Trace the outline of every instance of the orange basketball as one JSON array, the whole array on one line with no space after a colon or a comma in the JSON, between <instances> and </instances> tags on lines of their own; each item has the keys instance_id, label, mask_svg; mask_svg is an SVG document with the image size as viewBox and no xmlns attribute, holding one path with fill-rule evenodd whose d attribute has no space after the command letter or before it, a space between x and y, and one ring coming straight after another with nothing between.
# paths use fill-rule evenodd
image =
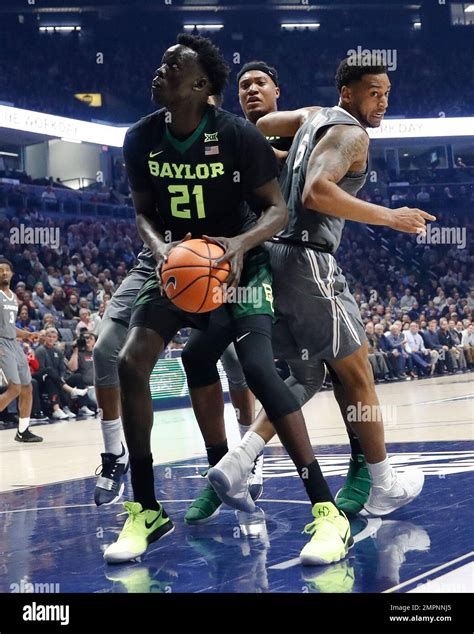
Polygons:
<instances>
[{"instance_id":1,"label":"orange basketball","mask_svg":"<svg viewBox=\"0 0 474 634\"><path fill-rule=\"evenodd\" d=\"M161 273L163 288L168 298L177 306L186 312L197 313L209 312L218 308L223 302L223 293L218 292L219 288L229 275L230 269L229 263L225 261L216 266L214 261L223 255L224 251L219 245L209 243L201 239L192 239L175 246L169 253L167 261L162 267Z\"/></svg>"}]
</instances>

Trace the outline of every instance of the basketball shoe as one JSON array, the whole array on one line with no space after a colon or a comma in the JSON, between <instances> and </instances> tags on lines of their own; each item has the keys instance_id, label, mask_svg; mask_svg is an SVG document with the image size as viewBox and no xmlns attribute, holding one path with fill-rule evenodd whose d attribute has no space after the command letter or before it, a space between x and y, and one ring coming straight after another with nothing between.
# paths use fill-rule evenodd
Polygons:
<instances>
[{"instance_id":1,"label":"basketball shoe","mask_svg":"<svg viewBox=\"0 0 474 634\"><path fill-rule=\"evenodd\" d=\"M311 536L310 541L305 545L300 554L300 562L304 565L325 565L342 560L354 542L352 537L349 523L344 513L339 511L331 502L315 503L312 510L314 520L305 526L303 533Z\"/></svg>"},{"instance_id":2,"label":"basketball shoe","mask_svg":"<svg viewBox=\"0 0 474 634\"><path fill-rule=\"evenodd\" d=\"M387 490L377 486L372 486L368 499L361 511L361 515L365 515L384 516L405 505L413 501L419 494L423 488L424 480L424 475L422 470L414 467L406 469L404 472L394 472L395 476L391 485Z\"/></svg>"},{"instance_id":3,"label":"basketball shoe","mask_svg":"<svg viewBox=\"0 0 474 634\"><path fill-rule=\"evenodd\" d=\"M363 508L369 497L371 486L371 480L369 471L363 454L358 454L354 459L351 455L348 471L344 485L336 494L335 499L337 507L346 514L354 515L360 512Z\"/></svg>"},{"instance_id":4,"label":"basketball shoe","mask_svg":"<svg viewBox=\"0 0 474 634\"><path fill-rule=\"evenodd\" d=\"M129 463L128 454L122 442L122 452L119 456L109 453L101 453L102 463L97 469L95 474L100 476L97 481L94 493L94 500L97 506L112 504L119 500L123 494L125 486L123 479L129 468Z\"/></svg>"},{"instance_id":5,"label":"basketball shoe","mask_svg":"<svg viewBox=\"0 0 474 634\"><path fill-rule=\"evenodd\" d=\"M42 442L43 438L33 433L27 428L24 432L20 433L18 430L14 439L19 442L30 443L35 443Z\"/></svg>"},{"instance_id":6,"label":"basketball shoe","mask_svg":"<svg viewBox=\"0 0 474 634\"><path fill-rule=\"evenodd\" d=\"M174 526L161 504L159 504L159 511L143 509L141 504L137 502L124 502L124 508L129 515L120 534L116 542L107 547L104 553L104 558L107 563L120 563L132 560L142 555L146 552L148 545L158 540L174 531Z\"/></svg>"}]
</instances>

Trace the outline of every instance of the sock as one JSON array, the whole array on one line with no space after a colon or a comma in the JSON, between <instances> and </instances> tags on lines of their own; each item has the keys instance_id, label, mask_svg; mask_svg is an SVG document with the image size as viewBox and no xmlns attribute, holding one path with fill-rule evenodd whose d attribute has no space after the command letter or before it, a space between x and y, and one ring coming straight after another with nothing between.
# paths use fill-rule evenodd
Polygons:
<instances>
[{"instance_id":1,"label":"sock","mask_svg":"<svg viewBox=\"0 0 474 634\"><path fill-rule=\"evenodd\" d=\"M143 509L152 510L159 510L159 505L156 500L154 488L154 478L152 453L147 456L139 458L134 458L130 457L132 487L134 494L134 501L138 502L142 505Z\"/></svg>"},{"instance_id":2,"label":"sock","mask_svg":"<svg viewBox=\"0 0 474 634\"><path fill-rule=\"evenodd\" d=\"M20 434L24 433L29 426L30 422L30 418L29 417L25 417L23 418L19 418L19 423L18 430Z\"/></svg>"},{"instance_id":3,"label":"sock","mask_svg":"<svg viewBox=\"0 0 474 634\"><path fill-rule=\"evenodd\" d=\"M121 439L122 425L121 417L113 420L101 420L101 427L104 444L104 452L119 456L122 454L122 443Z\"/></svg>"},{"instance_id":4,"label":"sock","mask_svg":"<svg viewBox=\"0 0 474 634\"><path fill-rule=\"evenodd\" d=\"M352 433L350 433L349 436L349 440L351 448L351 457L355 460L357 456L358 455L362 454L363 456L363 451L360 444L359 439L359 438Z\"/></svg>"},{"instance_id":5,"label":"sock","mask_svg":"<svg viewBox=\"0 0 474 634\"><path fill-rule=\"evenodd\" d=\"M323 502L330 502L335 505L335 502L325 479L321 471L318 461L315 459L312 463L298 470L299 475L302 480L312 505Z\"/></svg>"},{"instance_id":6,"label":"sock","mask_svg":"<svg viewBox=\"0 0 474 634\"><path fill-rule=\"evenodd\" d=\"M240 433L241 439L242 439L249 430L250 426L239 423L238 425Z\"/></svg>"},{"instance_id":7,"label":"sock","mask_svg":"<svg viewBox=\"0 0 474 634\"><path fill-rule=\"evenodd\" d=\"M368 468L370 473L373 485L380 487L384 489L389 489L391 486L395 477L394 471L389 462L387 457L386 459L378 463L368 464Z\"/></svg>"},{"instance_id":8,"label":"sock","mask_svg":"<svg viewBox=\"0 0 474 634\"><path fill-rule=\"evenodd\" d=\"M247 455L250 459L251 462L254 462L259 454L262 452L265 446L265 442L261 436L255 432L247 431L244 436L239 446Z\"/></svg>"},{"instance_id":9,"label":"sock","mask_svg":"<svg viewBox=\"0 0 474 634\"><path fill-rule=\"evenodd\" d=\"M227 441L220 444L212 446L207 446L206 449L207 454L209 463L211 467L216 465L223 457L228 451Z\"/></svg>"}]
</instances>

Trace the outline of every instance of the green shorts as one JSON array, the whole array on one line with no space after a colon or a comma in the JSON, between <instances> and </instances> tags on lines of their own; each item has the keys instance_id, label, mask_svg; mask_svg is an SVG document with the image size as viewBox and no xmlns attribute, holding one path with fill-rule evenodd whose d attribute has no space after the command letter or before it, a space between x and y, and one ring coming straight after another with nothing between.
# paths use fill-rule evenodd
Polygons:
<instances>
[{"instance_id":1,"label":"green shorts","mask_svg":"<svg viewBox=\"0 0 474 634\"><path fill-rule=\"evenodd\" d=\"M265 314L274 317L272 282L272 275L269 256L266 250L261 247L257 247L250 252L245 256L243 269L238 288L228 290L228 299L227 303L231 305L232 316L236 319L246 316Z\"/></svg>"},{"instance_id":2,"label":"green shorts","mask_svg":"<svg viewBox=\"0 0 474 634\"><path fill-rule=\"evenodd\" d=\"M229 289L227 303L231 309L232 317L237 318L250 315L267 314L273 318L274 314L273 304L272 277L269 256L266 250L262 247L257 247L245 255L243 269L238 287L234 289ZM153 272L144 283L134 302L134 307L156 302L161 298L166 301L159 288L155 272Z\"/></svg>"}]
</instances>

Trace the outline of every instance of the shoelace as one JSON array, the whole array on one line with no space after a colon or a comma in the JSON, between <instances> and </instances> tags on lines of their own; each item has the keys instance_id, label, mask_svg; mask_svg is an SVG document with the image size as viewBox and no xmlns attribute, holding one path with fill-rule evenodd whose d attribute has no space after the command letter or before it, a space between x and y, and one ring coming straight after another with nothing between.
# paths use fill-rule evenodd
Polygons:
<instances>
[{"instance_id":1,"label":"shoelace","mask_svg":"<svg viewBox=\"0 0 474 634\"><path fill-rule=\"evenodd\" d=\"M137 508L134 507L132 502L125 502L124 505L125 511L117 515L119 516L124 515L128 513L128 517L122 530L120 536L122 537L126 535L133 530L135 523L137 520L140 513Z\"/></svg>"},{"instance_id":2,"label":"shoelace","mask_svg":"<svg viewBox=\"0 0 474 634\"><path fill-rule=\"evenodd\" d=\"M311 522L306 525L305 526L302 532L304 534L313 535L316 531L318 527L326 518L316 518Z\"/></svg>"},{"instance_id":3,"label":"shoelace","mask_svg":"<svg viewBox=\"0 0 474 634\"><path fill-rule=\"evenodd\" d=\"M105 466L103 463L98 466L95 471L95 475L99 475L105 478L113 479L118 465L118 463L115 459L111 464L108 460Z\"/></svg>"}]
</instances>

